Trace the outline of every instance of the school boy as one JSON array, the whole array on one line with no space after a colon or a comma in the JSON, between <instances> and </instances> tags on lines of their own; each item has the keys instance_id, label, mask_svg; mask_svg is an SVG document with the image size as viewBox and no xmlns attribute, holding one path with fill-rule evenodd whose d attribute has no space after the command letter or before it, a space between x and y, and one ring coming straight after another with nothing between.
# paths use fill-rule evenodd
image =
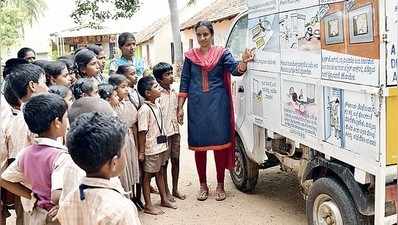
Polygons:
<instances>
[{"instance_id":1,"label":"school boy","mask_svg":"<svg viewBox=\"0 0 398 225\"><path fill-rule=\"evenodd\" d=\"M21 108L22 110L24 103L26 103L31 97L40 93L44 93L48 92L48 88L45 83L46 81L44 70L40 67L36 65L16 60L10 68L7 74L7 81L16 95L22 103ZM17 153L18 152L25 147L33 143L34 134L29 131L27 124L26 124L22 113L18 113L14 119L12 126L17 128L16 129L12 128L8 130L13 133L4 135L9 136L13 136L19 142L14 142L11 148L13 148L8 150ZM23 210L18 200L16 203L16 215L17 213L16 224L19 225L24 225ZM27 203L21 199L25 208Z\"/></svg>"},{"instance_id":2,"label":"school boy","mask_svg":"<svg viewBox=\"0 0 398 225\"><path fill-rule=\"evenodd\" d=\"M123 195L123 190L120 190L120 186L115 186L110 179L119 176L122 172L124 168L126 160L122 151L124 144L126 132L126 128L120 120L115 116L104 113L93 112L80 115L71 126L67 138L67 145L71 156L73 160L86 174L78 188L66 196L66 198L61 202L57 217L62 225L96 225L100 224L115 225L140 225L137 211L133 203Z\"/></svg>"},{"instance_id":3,"label":"school boy","mask_svg":"<svg viewBox=\"0 0 398 225\"><path fill-rule=\"evenodd\" d=\"M165 187L166 193L170 201L175 201L173 196L179 199L184 200L185 196L178 191L179 166L180 148L180 141L179 126L177 120L177 114L178 100L177 93L171 87L174 81L173 74L173 68L169 63L160 62L154 66L153 71L156 81L160 84L161 88L161 95L159 99L159 103L164 117L165 128L166 134L168 138L168 149L167 156L171 159L172 175L172 196L168 187L167 176L167 163L164 169L163 174L165 182Z\"/></svg>"},{"instance_id":4,"label":"school boy","mask_svg":"<svg viewBox=\"0 0 398 225\"><path fill-rule=\"evenodd\" d=\"M60 96L53 94L43 94L32 97L26 104L23 109L23 116L30 131L38 135L34 140L34 144L27 147L20 152L14 161L1 176L0 185L15 195L20 196L26 199L31 199L34 204L31 210L24 208L29 214L29 224L25 220L25 224L36 225L51 225L59 224L54 218L58 209L59 196L61 195L63 183L63 167L67 161L68 155L66 147L57 141L57 138L64 136L68 125L67 112L67 104Z\"/></svg>"},{"instance_id":5,"label":"school boy","mask_svg":"<svg viewBox=\"0 0 398 225\"><path fill-rule=\"evenodd\" d=\"M150 214L157 215L165 213L162 210L155 208L152 204L150 197L150 183L151 177L155 176L161 199L161 204L162 206L176 209L176 206L166 197L162 166L165 166L167 159L167 137L164 130L164 126L161 109L154 101L160 97L159 86L151 75L140 79L138 83L138 93L145 98L145 102L138 111L138 126L139 156L139 160L143 162L143 169L144 173L143 182L143 188L145 204L144 212Z\"/></svg>"},{"instance_id":6,"label":"school boy","mask_svg":"<svg viewBox=\"0 0 398 225\"><path fill-rule=\"evenodd\" d=\"M25 103L33 96L42 93L48 93L48 88L46 85L46 79L44 71L41 67L33 64L21 64L16 66L15 67L12 73L9 74L7 79L17 97L21 100L22 104L21 108L23 108ZM21 128L19 134L20 136L19 143L21 147L25 147L31 144L33 140L33 135L29 131L24 119L22 113L19 113L15 122L19 127L19 124ZM20 149L16 149L17 151Z\"/></svg>"},{"instance_id":7,"label":"school boy","mask_svg":"<svg viewBox=\"0 0 398 225\"><path fill-rule=\"evenodd\" d=\"M68 115L70 124L71 124L81 115L85 113L94 112L106 113L110 115L115 115L115 114L110 104L106 101L100 98L96 97L82 97L74 102L68 111ZM71 192L79 186L81 181L86 174L84 170L78 167L73 161L71 157L70 160L64 168L63 179L64 180L63 185L62 193L60 198L60 202ZM115 177L110 179L114 184L122 189L121 183L119 177Z\"/></svg>"}]
</instances>

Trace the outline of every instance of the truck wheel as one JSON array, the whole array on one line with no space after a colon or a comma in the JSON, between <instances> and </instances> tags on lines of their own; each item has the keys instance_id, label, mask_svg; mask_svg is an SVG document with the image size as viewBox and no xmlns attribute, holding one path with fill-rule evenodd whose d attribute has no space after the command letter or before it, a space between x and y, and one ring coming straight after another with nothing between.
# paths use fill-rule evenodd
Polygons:
<instances>
[{"instance_id":1,"label":"truck wheel","mask_svg":"<svg viewBox=\"0 0 398 225\"><path fill-rule=\"evenodd\" d=\"M370 225L370 219L360 214L351 196L346 188L334 179L330 178L320 178L314 182L310 190L306 204L307 216L309 225Z\"/></svg>"},{"instance_id":2,"label":"truck wheel","mask_svg":"<svg viewBox=\"0 0 398 225\"><path fill-rule=\"evenodd\" d=\"M234 169L230 171L231 178L236 187L241 191L246 193L253 192L257 183L258 175L258 171L259 169L257 164L249 159L246 155L244 147L242 142L238 136L237 139L237 144L235 150L235 165Z\"/></svg>"}]
</instances>

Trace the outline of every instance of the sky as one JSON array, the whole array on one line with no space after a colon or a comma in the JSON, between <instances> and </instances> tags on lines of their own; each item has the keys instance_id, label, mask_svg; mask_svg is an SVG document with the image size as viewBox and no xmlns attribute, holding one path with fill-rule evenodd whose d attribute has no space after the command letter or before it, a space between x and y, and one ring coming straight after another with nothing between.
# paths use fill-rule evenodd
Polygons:
<instances>
[{"instance_id":1,"label":"sky","mask_svg":"<svg viewBox=\"0 0 398 225\"><path fill-rule=\"evenodd\" d=\"M32 47L39 52L43 52L48 51L50 34L78 26L70 17L74 7L74 0L46 0L47 4L47 9L39 20L31 26L27 26L25 29L25 37L18 45L15 49L11 49L6 57L12 57L21 46L27 46ZM140 31L158 19L169 14L168 0L141 0L141 9L129 20L123 20L116 22L109 22L105 23L105 26L109 26L120 32L125 31L136 32ZM197 4L194 8L203 8L215 0L197 0ZM180 8L184 7L188 0L177 0L178 6Z\"/></svg>"}]
</instances>

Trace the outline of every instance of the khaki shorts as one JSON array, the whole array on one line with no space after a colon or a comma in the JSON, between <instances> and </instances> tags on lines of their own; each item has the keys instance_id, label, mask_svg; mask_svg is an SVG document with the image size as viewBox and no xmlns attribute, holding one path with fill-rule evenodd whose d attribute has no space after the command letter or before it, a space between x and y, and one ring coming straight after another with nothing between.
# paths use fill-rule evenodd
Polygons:
<instances>
[{"instance_id":1,"label":"khaki shorts","mask_svg":"<svg viewBox=\"0 0 398 225\"><path fill-rule=\"evenodd\" d=\"M173 159L179 159L180 155L180 134L175 134L173 135L168 137L168 156Z\"/></svg>"},{"instance_id":2,"label":"khaki shorts","mask_svg":"<svg viewBox=\"0 0 398 225\"><path fill-rule=\"evenodd\" d=\"M152 155L145 155L143 168L144 172L149 173L158 173L160 170L162 166L166 165L168 159L167 155L167 151L165 151L163 152L158 154Z\"/></svg>"}]
</instances>

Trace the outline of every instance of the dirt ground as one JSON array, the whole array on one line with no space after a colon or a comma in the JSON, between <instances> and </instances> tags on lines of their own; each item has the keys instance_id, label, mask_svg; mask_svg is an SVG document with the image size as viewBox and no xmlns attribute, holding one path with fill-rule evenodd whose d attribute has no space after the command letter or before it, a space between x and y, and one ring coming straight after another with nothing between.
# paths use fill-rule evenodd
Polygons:
<instances>
[{"instance_id":1,"label":"dirt ground","mask_svg":"<svg viewBox=\"0 0 398 225\"><path fill-rule=\"evenodd\" d=\"M157 224L170 225L240 225L303 225L307 224L305 214L305 203L299 192L299 186L295 177L280 171L278 167L266 170L260 171L257 187L254 194L246 194L241 192L236 189L228 173L225 178L227 195L227 199L222 202L216 202L214 194L214 190L216 186L216 181L215 168L213 154L209 152L208 157L208 167L207 172L211 193L208 200L202 202L196 201L196 195L198 190L199 184L197 177L193 153L187 149L187 141L185 128L182 131L180 189L182 193L187 194L187 199L182 201L178 199L177 203L178 209L162 209L166 212L164 215L156 216L148 215L140 213L141 221L146 225L153 225ZM153 200L158 204L160 203L159 195L152 195Z\"/></svg>"}]
</instances>

